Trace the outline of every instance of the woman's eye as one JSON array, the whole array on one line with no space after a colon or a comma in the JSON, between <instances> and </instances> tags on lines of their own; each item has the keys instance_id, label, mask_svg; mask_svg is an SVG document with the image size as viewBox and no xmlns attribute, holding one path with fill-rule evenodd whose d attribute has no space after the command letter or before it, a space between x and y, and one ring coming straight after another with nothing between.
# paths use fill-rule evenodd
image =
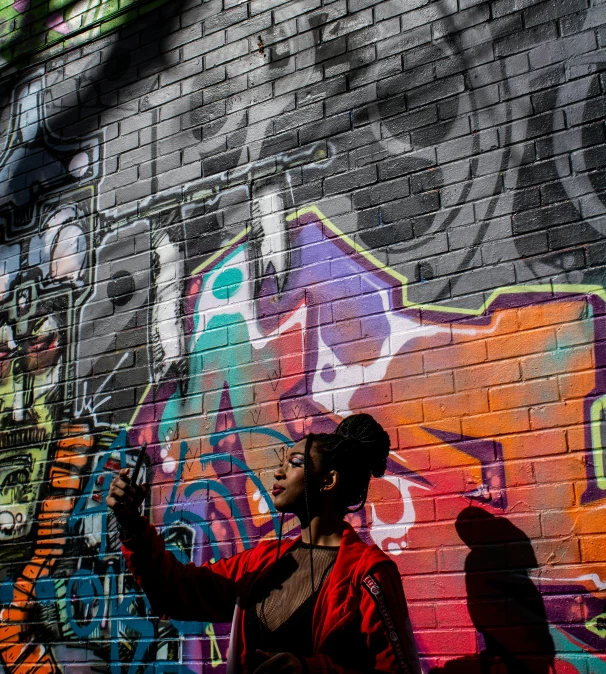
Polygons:
<instances>
[{"instance_id":1,"label":"woman's eye","mask_svg":"<svg viewBox=\"0 0 606 674\"><path fill-rule=\"evenodd\" d=\"M289 462L292 466L297 467L302 467L304 466L304 462L298 459L290 459Z\"/></svg>"}]
</instances>

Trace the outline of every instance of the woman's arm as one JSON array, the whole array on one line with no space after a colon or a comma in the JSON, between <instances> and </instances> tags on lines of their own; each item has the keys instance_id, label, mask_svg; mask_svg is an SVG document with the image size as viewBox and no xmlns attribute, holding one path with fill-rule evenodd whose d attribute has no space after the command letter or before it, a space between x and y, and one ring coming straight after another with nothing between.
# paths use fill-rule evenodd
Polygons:
<instances>
[{"instance_id":1,"label":"woman's arm","mask_svg":"<svg viewBox=\"0 0 606 674\"><path fill-rule=\"evenodd\" d=\"M112 482L106 500L107 505L113 510L122 531L123 546L122 551L128 567L150 601L152 608L158 615L182 620L206 621L230 621L239 591L238 580L243 576L250 551L246 551L227 560L221 560L214 564L205 564L199 567L192 563L182 564L166 548L163 540L156 531L139 512L139 507L149 490L149 486L132 485L128 469L122 469Z\"/></svg>"},{"instance_id":2,"label":"woman's arm","mask_svg":"<svg viewBox=\"0 0 606 674\"><path fill-rule=\"evenodd\" d=\"M231 620L238 593L238 579L244 575L249 551L243 552L229 559L197 566L193 563L181 564L171 552L166 550L164 541L152 525L143 520L140 530L135 536L123 542L122 550L127 566L148 598L153 609L159 616L187 620L227 622Z\"/></svg>"}]
</instances>

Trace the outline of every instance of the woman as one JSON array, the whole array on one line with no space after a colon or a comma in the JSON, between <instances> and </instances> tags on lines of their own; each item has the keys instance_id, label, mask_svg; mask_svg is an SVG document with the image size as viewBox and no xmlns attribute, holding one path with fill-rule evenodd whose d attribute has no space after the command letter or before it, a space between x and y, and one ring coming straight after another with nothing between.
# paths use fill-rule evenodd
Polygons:
<instances>
[{"instance_id":1,"label":"woman","mask_svg":"<svg viewBox=\"0 0 606 674\"><path fill-rule=\"evenodd\" d=\"M106 501L114 512L122 529L123 553L129 567L157 614L181 620L225 622L233 619L227 671L242 674L388 672L421 673L397 566L377 547L364 544L343 516L364 506L371 476L383 476L390 446L389 436L369 414L357 414L344 419L332 434L311 434L288 450L284 463L277 469L272 493L276 509L283 514L294 513L301 523L301 536L295 539L265 541L232 557L197 567L194 563L183 565L166 550L162 539L138 512L147 490L130 484L126 468L113 480Z\"/></svg>"}]
</instances>

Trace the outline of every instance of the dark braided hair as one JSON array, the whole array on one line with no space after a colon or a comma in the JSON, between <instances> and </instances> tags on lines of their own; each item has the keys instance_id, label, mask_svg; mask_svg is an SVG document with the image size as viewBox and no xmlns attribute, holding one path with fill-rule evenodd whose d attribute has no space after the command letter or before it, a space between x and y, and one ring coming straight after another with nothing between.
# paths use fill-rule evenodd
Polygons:
<instances>
[{"instance_id":1,"label":"dark braided hair","mask_svg":"<svg viewBox=\"0 0 606 674\"><path fill-rule=\"evenodd\" d=\"M380 477L384 474L390 449L390 439L388 434L378 422L369 414L361 413L344 418L333 433L310 434L315 449L318 455L322 470L336 470L339 475L339 483L336 496L338 509L344 514L360 510L366 501L371 476Z\"/></svg>"},{"instance_id":2,"label":"dark braided hair","mask_svg":"<svg viewBox=\"0 0 606 674\"><path fill-rule=\"evenodd\" d=\"M305 503L307 523L309 527L309 541L311 586L312 592L312 606L315 606L315 586L313 564L313 546L311 522L311 513L309 503L309 492L308 488L309 484L309 465L310 461L309 456L314 438L310 433L306 439L304 459L304 485ZM312 612L312 633L313 631L313 610Z\"/></svg>"},{"instance_id":3,"label":"dark braided hair","mask_svg":"<svg viewBox=\"0 0 606 674\"><path fill-rule=\"evenodd\" d=\"M304 485L306 517L309 528L310 545L309 549L312 598L312 605L315 606L316 592L313 563L313 548L309 486L310 452L313 444L320 462L320 468L324 470L336 470L340 476L336 496L336 506L343 515L359 510L365 505L371 476L381 477L385 472L390 446L390 437L378 422L369 414L361 413L345 418L332 433L309 434L306 438L304 459ZM312 610L312 633L314 622L314 614Z\"/></svg>"}]
</instances>

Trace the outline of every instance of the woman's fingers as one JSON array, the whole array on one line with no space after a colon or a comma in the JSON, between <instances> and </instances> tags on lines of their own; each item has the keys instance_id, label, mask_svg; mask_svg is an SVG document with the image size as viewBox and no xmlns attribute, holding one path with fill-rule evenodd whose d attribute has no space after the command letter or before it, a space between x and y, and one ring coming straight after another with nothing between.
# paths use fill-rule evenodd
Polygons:
<instances>
[{"instance_id":1,"label":"woman's fingers","mask_svg":"<svg viewBox=\"0 0 606 674\"><path fill-rule=\"evenodd\" d=\"M117 506L119 506L119 504L114 497L108 494L108 496L106 496L106 504L112 509L113 509Z\"/></svg>"},{"instance_id":2,"label":"woman's fingers","mask_svg":"<svg viewBox=\"0 0 606 674\"><path fill-rule=\"evenodd\" d=\"M132 500L137 509L145 499L149 490L144 487L146 486L136 485L133 487L129 487L132 491Z\"/></svg>"},{"instance_id":3,"label":"woman's fingers","mask_svg":"<svg viewBox=\"0 0 606 674\"><path fill-rule=\"evenodd\" d=\"M276 667L276 658L280 654L265 654L261 657L266 657L266 660L257 668L253 674L273 674L279 671Z\"/></svg>"},{"instance_id":4,"label":"woman's fingers","mask_svg":"<svg viewBox=\"0 0 606 674\"><path fill-rule=\"evenodd\" d=\"M139 509L141 504L149 493L150 489L150 484L141 485L131 484L130 471L128 468L122 468L111 482L106 498L106 503L113 511L115 516L120 524L127 529L138 523L141 519L141 515Z\"/></svg>"},{"instance_id":5,"label":"woman's fingers","mask_svg":"<svg viewBox=\"0 0 606 674\"><path fill-rule=\"evenodd\" d=\"M122 481L118 477L111 482L110 488L110 492L115 496L125 498L134 498L136 492L134 488L128 484Z\"/></svg>"},{"instance_id":6,"label":"woman's fingers","mask_svg":"<svg viewBox=\"0 0 606 674\"><path fill-rule=\"evenodd\" d=\"M112 481L106 497L106 502L109 507L113 509L133 508L137 508L144 498L140 498L141 487L132 487L129 477L129 469L125 468L119 471L118 475Z\"/></svg>"},{"instance_id":7,"label":"woman's fingers","mask_svg":"<svg viewBox=\"0 0 606 674\"><path fill-rule=\"evenodd\" d=\"M272 657L278 653L272 652L267 652L260 649L256 649L256 654L257 656L265 659L266 660Z\"/></svg>"},{"instance_id":8,"label":"woman's fingers","mask_svg":"<svg viewBox=\"0 0 606 674\"><path fill-rule=\"evenodd\" d=\"M111 496L117 501L119 502L124 501L126 500L126 496L123 490L118 487L114 487L113 489L110 489L109 494Z\"/></svg>"},{"instance_id":9,"label":"woman's fingers","mask_svg":"<svg viewBox=\"0 0 606 674\"><path fill-rule=\"evenodd\" d=\"M139 505L146 499L149 494L152 486L148 483L144 483L143 485L137 485L135 488L136 492L135 493L135 502Z\"/></svg>"},{"instance_id":10,"label":"woman's fingers","mask_svg":"<svg viewBox=\"0 0 606 674\"><path fill-rule=\"evenodd\" d=\"M129 484L119 478L113 478L110 488L115 491L119 490L125 492L131 488Z\"/></svg>"},{"instance_id":11,"label":"woman's fingers","mask_svg":"<svg viewBox=\"0 0 606 674\"><path fill-rule=\"evenodd\" d=\"M265 658L265 661L255 670L254 674L302 674L303 667L300 659L291 653L270 653L259 650L255 651L259 657Z\"/></svg>"}]
</instances>

